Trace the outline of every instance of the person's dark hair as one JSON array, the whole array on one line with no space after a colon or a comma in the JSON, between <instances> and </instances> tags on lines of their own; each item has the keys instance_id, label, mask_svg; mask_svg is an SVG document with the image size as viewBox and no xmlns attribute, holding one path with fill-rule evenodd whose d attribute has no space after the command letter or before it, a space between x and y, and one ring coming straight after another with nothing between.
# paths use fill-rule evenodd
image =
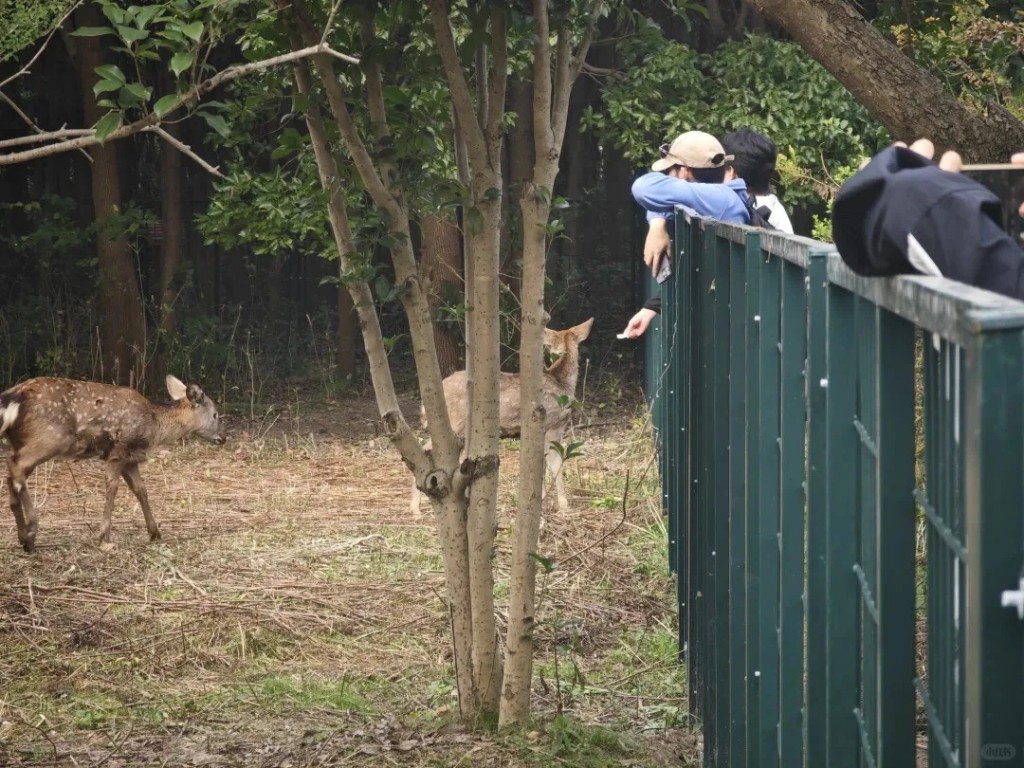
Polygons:
<instances>
[{"instance_id":1,"label":"person's dark hair","mask_svg":"<svg viewBox=\"0 0 1024 768\"><path fill-rule=\"evenodd\" d=\"M756 195L769 194L771 182L775 173L778 150L774 142L765 135L751 129L744 129L729 133L721 137L721 143L727 153L736 156L731 164L737 176L745 181L749 191Z\"/></svg>"},{"instance_id":2,"label":"person's dark hair","mask_svg":"<svg viewBox=\"0 0 1024 768\"><path fill-rule=\"evenodd\" d=\"M693 176L695 181L702 183L723 183L727 166L724 165L717 168L688 168Z\"/></svg>"}]
</instances>

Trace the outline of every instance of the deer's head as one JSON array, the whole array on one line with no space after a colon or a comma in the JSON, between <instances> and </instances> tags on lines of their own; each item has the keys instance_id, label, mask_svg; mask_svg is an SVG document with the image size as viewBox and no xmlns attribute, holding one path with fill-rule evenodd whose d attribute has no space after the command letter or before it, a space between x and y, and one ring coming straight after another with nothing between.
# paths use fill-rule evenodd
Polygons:
<instances>
[{"instance_id":1,"label":"deer's head","mask_svg":"<svg viewBox=\"0 0 1024 768\"><path fill-rule=\"evenodd\" d=\"M187 386L173 375L167 375L166 380L167 390L173 400L177 403L187 400L190 407L189 416L193 433L204 439L219 445L223 445L226 439L222 429L221 421L214 402L196 385L192 384Z\"/></svg>"}]
</instances>

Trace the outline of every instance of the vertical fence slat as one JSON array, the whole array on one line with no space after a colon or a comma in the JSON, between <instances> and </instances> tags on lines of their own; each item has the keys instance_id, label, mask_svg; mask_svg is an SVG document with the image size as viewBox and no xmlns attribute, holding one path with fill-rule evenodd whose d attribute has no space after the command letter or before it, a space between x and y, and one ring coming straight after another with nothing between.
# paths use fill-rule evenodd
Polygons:
<instances>
[{"instance_id":1,"label":"vertical fence slat","mask_svg":"<svg viewBox=\"0 0 1024 768\"><path fill-rule=\"evenodd\" d=\"M748 750L746 711L745 653L746 631L745 613L746 607L745 511L747 502L746 467L746 382L748 378L746 346L746 332L747 300L745 274L746 249L744 245L731 242L730 310L733 318L730 328L730 463L729 596L729 637L730 741L729 754L733 760L728 764L742 765Z\"/></svg>"},{"instance_id":2,"label":"vertical fence slat","mask_svg":"<svg viewBox=\"0 0 1024 768\"><path fill-rule=\"evenodd\" d=\"M809 768L827 765L827 644L826 631L827 623L826 514L828 493L827 468L828 349L827 316L828 304L827 251L809 253L808 280L808 370L807 393L808 402L807 551L806 608L807 616L807 664L805 709L804 713L806 764Z\"/></svg>"},{"instance_id":3,"label":"vertical fence slat","mask_svg":"<svg viewBox=\"0 0 1024 768\"><path fill-rule=\"evenodd\" d=\"M747 377L745 382L747 403L746 422L747 439L745 449L746 506L744 514L746 531L745 552L746 565L745 622L746 636L745 661L747 749L745 756L747 768L760 768L760 756L758 752L760 726L760 706L758 669L760 644L759 615L759 518L760 478L758 465L759 449L756 438L760 417L760 357L759 353L761 268L759 237L748 235L746 243L745 276L747 299L746 314L742 320L746 330Z\"/></svg>"},{"instance_id":4,"label":"vertical fence slat","mask_svg":"<svg viewBox=\"0 0 1024 768\"><path fill-rule=\"evenodd\" d=\"M826 701L827 765L831 768L843 768L859 765L860 749L853 711L857 702L859 649L857 645L859 589L854 569L857 537L858 457L858 437L855 427L857 366L854 326L854 296L844 288L833 287L829 290L827 316L827 379L828 397L826 413L828 440L826 458L827 491L826 510Z\"/></svg>"},{"instance_id":5,"label":"vertical fence slat","mask_svg":"<svg viewBox=\"0 0 1024 768\"><path fill-rule=\"evenodd\" d=\"M913 490L915 481L914 376L914 326L887 312L882 312L879 319L878 410L876 425L880 458L876 526L878 554L875 582L878 586L879 639L876 694L878 698L876 719L878 730L878 764L884 768L915 765L915 707L913 683L915 656L915 513Z\"/></svg>"},{"instance_id":6,"label":"vertical fence slat","mask_svg":"<svg viewBox=\"0 0 1024 768\"><path fill-rule=\"evenodd\" d=\"M1023 624L1016 612L1001 606L1001 592L1020 588L1024 529L1024 404L1019 390L1024 374L1021 331L984 330L984 318L978 318L979 329L967 351L967 385L966 484L965 488L967 561L966 672L965 702L967 710L966 766L1024 766L1024 745L1021 738L1024 721L1024 647Z\"/></svg>"},{"instance_id":7,"label":"vertical fence slat","mask_svg":"<svg viewBox=\"0 0 1024 768\"><path fill-rule=\"evenodd\" d=\"M778 768L779 674L779 563L780 393L780 346L781 258L759 253L761 279L759 321L760 393L760 417L758 427L758 454L759 490L758 509L759 605L759 636L758 667L755 674L759 679L759 731L756 743L762 768Z\"/></svg>"},{"instance_id":8,"label":"vertical fence slat","mask_svg":"<svg viewBox=\"0 0 1024 768\"><path fill-rule=\"evenodd\" d=\"M729 549L730 477L729 470L730 436L729 388L721 385L729 381L731 317L730 299L731 293L730 253L727 241L715 239L709 245L714 254L715 267L714 280L715 325L714 344L714 410L715 418L713 546L711 562L713 570L713 590L714 636L711 641L714 657L715 733L712 765L723 766L728 765L730 719L729 658Z\"/></svg>"},{"instance_id":9,"label":"vertical fence slat","mask_svg":"<svg viewBox=\"0 0 1024 768\"><path fill-rule=\"evenodd\" d=\"M805 382L807 358L807 293L804 270L785 261L782 266L781 357L780 530L780 656L779 685L780 766L799 768L803 763L802 716L804 677L804 528L805 518L804 461L806 413Z\"/></svg>"}]
</instances>

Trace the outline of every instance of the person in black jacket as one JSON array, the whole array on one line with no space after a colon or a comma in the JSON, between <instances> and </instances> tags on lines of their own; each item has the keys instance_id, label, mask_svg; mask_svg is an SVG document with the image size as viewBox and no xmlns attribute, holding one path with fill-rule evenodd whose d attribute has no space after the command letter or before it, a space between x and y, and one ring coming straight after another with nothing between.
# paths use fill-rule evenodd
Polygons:
<instances>
[{"instance_id":1,"label":"person in black jacket","mask_svg":"<svg viewBox=\"0 0 1024 768\"><path fill-rule=\"evenodd\" d=\"M832 212L833 238L842 259L853 271L865 275L927 274L938 275L1019 299L1024 299L1024 249L1003 230L1000 198L979 183L959 173L962 163L957 152L947 152L935 164L933 143L922 138L909 147L899 142L879 153L839 189ZM1017 153L1010 161L1024 165L1024 153Z\"/></svg>"}]
</instances>

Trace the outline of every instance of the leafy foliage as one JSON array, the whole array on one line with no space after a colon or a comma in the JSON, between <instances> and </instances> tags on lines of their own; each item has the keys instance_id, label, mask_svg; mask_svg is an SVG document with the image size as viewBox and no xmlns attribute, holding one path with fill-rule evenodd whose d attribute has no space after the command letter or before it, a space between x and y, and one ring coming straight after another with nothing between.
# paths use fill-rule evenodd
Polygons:
<instances>
[{"instance_id":1,"label":"leafy foliage","mask_svg":"<svg viewBox=\"0 0 1024 768\"><path fill-rule=\"evenodd\" d=\"M893 37L904 52L923 66L943 77L949 88L968 104L981 108L989 101L995 101L1024 120L1024 9L1019 8L1001 13L985 0L963 0L953 4L952 11L944 17L926 16L918 25L894 24L892 28Z\"/></svg>"},{"instance_id":2,"label":"leafy foliage","mask_svg":"<svg viewBox=\"0 0 1024 768\"><path fill-rule=\"evenodd\" d=\"M46 35L60 19L74 4L71 0L5 0L0 5L0 30L4 31L0 39L0 63L12 58L42 36Z\"/></svg>"},{"instance_id":3,"label":"leafy foliage","mask_svg":"<svg viewBox=\"0 0 1024 768\"><path fill-rule=\"evenodd\" d=\"M819 200L823 188L821 176L879 149L886 141L885 132L835 79L796 45L757 35L724 44L711 54L699 56L686 46L664 40L659 33L648 30L625 45L623 74L610 80L604 90L604 113L589 110L584 125L599 132L639 165L648 165L657 146L682 132L697 129L719 134L741 128L752 128L771 136L788 160L790 173L783 177L788 205Z\"/></svg>"}]
</instances>

